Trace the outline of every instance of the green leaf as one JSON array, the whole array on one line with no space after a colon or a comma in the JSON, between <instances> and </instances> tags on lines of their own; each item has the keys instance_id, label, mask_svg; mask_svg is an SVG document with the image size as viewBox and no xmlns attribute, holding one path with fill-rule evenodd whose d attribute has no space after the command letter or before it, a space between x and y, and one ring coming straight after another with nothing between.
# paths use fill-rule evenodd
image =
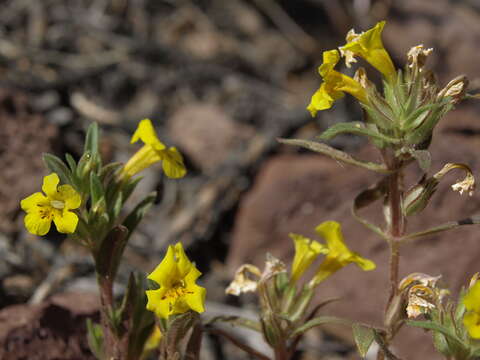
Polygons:
<instances>
[{"instance_id":1,"label":"green leaf","mask_svg":"<svg viewBox=\"0 0 480 360\"><path fill-rule=\"evenodd\" d=\"M313 328L321 325L328 324L338 324L350 326L352 325L352 321L332 316L320 316L312 319L308 321L302 325L298 327L290 334L290 339L300 335Z\"/></svg>"},{"instance_id":2,"label":"green leaf","mask_svg":"<svg viewBox=\"0 0 480 360\"><path fill-rule=\"evenodd\" d=\"M478 349L477 349L473 352L472 357L475 358L480 357L480 348Z\"/></svg>"},{"instance_id":3,"label":"green leaf","mask_svg":"<svg viewBox=\"0 0 480 360\"><path fill-rule=\"evenodd\" d=\"M129 359L140 359L146 342L151 334L155 325L155 318L154 313L146 309L147 299L145 292L146 288L146 275L137 273L133 275L134 283L133 291L134 293L132 298L133 304L132 326L129 338L128 349Z\"/></svg>"},{"instance_id":4,"label":"green leaf","mask_svg":"<svg viewBox=\"0 0 480 360\"><path fill-rule=\"evenodd\" d=\"M185 337L189 331L189 330L193 328L199 320L199 314L193 311L187 311L187 312L173 316L169 320L169 327L166 335L167 349L167 358L169 358L176 352L178 347L180 343Z\"/></svg>"},{"instance_id":5,"label":"green leaf","mask_svg":"<svg viewBox=\"0 0 480 360\"><path fill-rule=\"evenodd\" d=\"M99 174L100 179L104 180L107 176L112 176L119 168L123 166L123 164L119 162L112 162L114 163L110 163L102 167Z\"/></svg>"},{"instance_id":6,"label":"green leaf","mask_svg":"<svg viewBox=\"0 0 480 360\"><path fill-rule=\"evenodd\" d=\"M185 350L185 359L194 360L200 360L200 352L202 341L203 330L203 326L197 322L193 328Z\"/></svg>"},{"instance_id":7,"label":"green leaf","mask_svg":"<svg viewBox=\"0 0 480 360\"><path fill-rule=\"evenodd\" d=\"M442 100L444 101L435 107L430 110L428 116L422 121L420 125L406 134L405 139L408 144L419 144L432 135L433 130L439 121L447 112L453 108L453 105L446 100Z\"/></svg>"},{"instance_id":8,"label":"green leaf","mask_svg":"<svg viewBox=\"0 0 480 360\"><path fill-rule=\"evenodd\" d=\"M360 122L348 122L344 123L339 123L332 126L320 135L320 138L324 140L329 140L335 137L340 134L345 133L350 133L363 136L393 144L399 144L400 140L392 138L374 130L366 128L364 124Z\"/></svg>"},{"instance_id":9,"label":"green leaf","mask_svg":"<svg viewBox=\"0 0 480 360\"><path fill-rule=\"evenodd\" d=\"M276 140L283 144L299 146L328 156L334 159L349 164L368 169L369 170L384 174L388 174L392 172L381 164L374 163L370 162L365 162L354 158L350 155L325 144L314 141L305 140L299 139L285 139L279 138Z\"/></svg>"},{"instance_id":10,"label":"green leaf","mask_svg":"<svg viewBox=\"0 0 480 360\"><path fill-rule=\"evenodd\" d=\"M391 129L393 124L391 119L390 119L384 114L376 111L371 107L367 106L369 105L362 104L362 107L365 111L367 115L366 118L367 123L371 123L373 124L378 128L380 128L386 131L392 130Z\"/></svg>"},{"instance_id":11,"label":"green leaf","mask_svg":"<svg viewBox=\"0 0 480 360\"><path fill-rule=\"evenodd\" d=\"M427 150L413 150L413 149L409 151L412 156L417 160L419 165L422 170L426 172L430 169L431 163L431 155L429 151Z\"/></svg>"},{"instance_id":12,"label":"green leaf","mask_svg":"<svg viewBox=\"0 0 480 360\"><path fill-rule=\"evenodd\" d=\"M352 327L354 339L357 346L358 352L360 353L361 357L365 357L371 345L375 338L375 333L374 329L364 325L357 323L353 323Z\"/></svg>"},{"instance_id":13,"label":"green leaf","mask_svg":"<svg viewBox=\"0 0 480 360\"><path fill-rule=\"evenodd\" d=\"M429 104L422 106L414 111L404 120L402 128L403 131L413 131L425 121L430 111L438 107L438 103Z\"/></svg>"},{"instance_id":14,"label":"green leaf","mask_svg":"<svg viewBox=\"0 0 480 360\"><path fill-rule=\"evenodd\" d=\"M103 353L102 348L103 350L103 332L101 326L98 324L94 324L90 319L86 319L87 333L87 339L90 349L94 355L98 359L104 359Z\"/></svg>"},{"instance_id":15,"label":"green leaf","mask_svg":"<svg viewBox=\"0 0 480 360\"><path fill-rule=\"evenodd\" d=\"M90 172L90 192L92 208L98 207L98 203L102 200L100 199L105 199L105 194L102 183L101 182L98 176L94 172Z\"/></svg>"},{"instance_id":16,"label":"green leaf","mask_svg":"<svg viewBox=\"0 0 480 360\"><path fill-rule=\"evenodd\" d=\"M62 160L56 156L48 153L43 153L43 161L46 167L52 172L56 173L59 177L62 183L67 184L76 185L72 183L72 176L70 170Z\"/></svg>"},{"instance_id":17,"label":"green leaf","mask_svg":"<svg viewBox=\"0 0 480 360\"><path fill-rule=\"evenodd\" d=\"M433 335L433 342L436 349L438 351L442 354L448 357L452 355L449 348L449 345L446 338L442 333L438 332L434 332Z\"/></svg>"},{"instance_id":18,"label":"green leaf","mask_svg":"<svg viewBox=\"0 0 480 360\"><path fill-rule=\"evenodd\" d=\"M465 296L466 292L465 288L462 288L459 294L457 304L454 315L456 324L457 323L461 323L465 314L466 310L463 300L464 296Z\"/></svg>"},{"instance_id":19,"label":"green leaf","mask_svg":"<svg viewBox=\"0 0 480 360\"><path fill-rule=\"evenodd\" d=\"M114 200L112 210L112 219L116 219L119 216L123 206L123 193L121 192L119 192Z\"/></svg>"},{"instance_id":20,"label":"green leaf","mask_svg":"<svg viewBox=\"0 0 480 360\"><path fill-rule=\"evenodd\" d=\"M78 162L76 170L76 173L77 177L83 180L83 178L86 174L87 172L85 169L88 164L91 164L92 156L91 152L90 151L86 151L81 157Z\"/></svg>"},{"instance_id":21,"label":"green leaf","mask_svg":"<svg viewBox=\"0 0 480 360\"><path fill-rule=\"evenodd\" d=\"M96 269L97 273L101 276L110 279L114 279L126 245L128 237L128 231L125 227L120 225L113 228L101 243L96 253L95 259Z\"/></svg>"},{"instance_id":22,"label":"green leaf","mask_svg":"<svg viewBox=\"0 0 480 360\"><path fill-rule=\"evenodd\" d=\"M124 226L128 229L129 235L133 232L146 213L150 208L154 202L156 198L156 192L152 192L139 203L130 213L123 222L123 226Z\"/></svg>"},{"instance_id":23,"label":"green leaf","mask_svg":"<svg viewBox=\"0 0 480 360\"><path fill-rule=\"evenodd\" d=\"M445 327L440 324L429 321L416 321L408 320L405 322L409 325L435 331L440 333L444 335L447 339L447 341L451 341L454 346L458 348L465 348L462 341L453 333L449 329Z\"/></svg>"},{"instance_id":24,"label":"green leaf","mask_svg":"<svg viewBox=\"0 0 480 360\"><path fill-rule=\"evenodd\" d=\"M84 153L88 152L93 156L97 155L98 153L98 139L99 135L98 124L94 122L89 125L89 126L87 130L84 148Z\"/></svg>"},{"instance_id":25,"label":"green leaf","mask_svg":"<svg viewBox=\"0 0 480 360\"><path fill-rule=\"evenodd\" d=\"M140 181L142 180L142 177L138 177L129 179L127 184L122 187L123 198L123 202L125 203L131 195Z\"/></svg>"},{"instance_id":26,"label":"green leaf","mask_svg":"<svg viewBox=\"0 0 480 360\"><path fill-rule=\"evenodd\" d=\"M462 226L469 225L480 224L480 215L475 215L468 218L456 221L450 221L434 227L424 230L406 235L402 237L401 242L403 243L408 242L417 238L437 233L456 228Z\"/></svg>"},{"instance_id":27,"label":"green leaf","mask_svg":"<svg viewBox=\"0 0 480 360\"><path fill-rule=\"evenodd\" d=\"M77 165L76 162L72 156L68 153L66 153L65 156L67 162L72 173L75 173Z\"/></svg>"}]
</instances>

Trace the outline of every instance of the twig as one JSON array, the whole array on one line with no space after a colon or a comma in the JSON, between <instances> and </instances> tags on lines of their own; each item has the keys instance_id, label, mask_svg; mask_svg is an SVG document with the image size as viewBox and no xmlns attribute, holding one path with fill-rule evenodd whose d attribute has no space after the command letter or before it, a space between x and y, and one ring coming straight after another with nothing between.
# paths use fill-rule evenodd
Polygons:
<instances>
[{"instance_id":1,"label":"twig","mask_svg":"<svg viewBox=\"0 0 480 360\"><path fill-rule=\"evenodd\" d=\"M263 360L270 360L269 357L259 352L247 345L240 341L230 334L220 329L210 326L205 328L205 330L212 334L221 336L228 340L229 341L239 348L258 359Z\"/></svg>"},{"instance_id":2,"label":"twig","mask_svg":"<svg viewBox=\"0 0 480 360\"><path fill-rule=\"evenodd\" d=\"M318 48L316 40L304 31L286 12L275 0L255 0L256 5L263 10L267 15L277 26L280 30L282 34L293 46L302 51L308 53L312 53Z\"/></svg>"}]
</instances>

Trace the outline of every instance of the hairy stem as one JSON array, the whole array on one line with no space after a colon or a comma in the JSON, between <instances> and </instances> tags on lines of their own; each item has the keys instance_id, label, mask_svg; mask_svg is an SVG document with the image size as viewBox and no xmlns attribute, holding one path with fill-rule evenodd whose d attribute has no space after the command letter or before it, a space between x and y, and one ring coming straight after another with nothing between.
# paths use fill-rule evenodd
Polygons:
<instances>
[{"instance_id":1,"label":"hairy stem","mask_svg":"<svg viewBox=\"0 0 480 360\"><path fill-rule=\"evenodd\" d=\"M113 331L110 320L110 314L114 304L113 301L113 282L107 277L102 276L98 275L98 282L100 294L101 306L100 312L101 314L101 324L103 332L103 348L104 354L107 359L113 359L115 360L120 359L120 354L117 353L118 348L116 345L116 337Z\"/></svg>"},{"instance_id":2,"label":"hairy stem","mask_svg":"<svg viewBox=\"0 0 480 360\"><path fill-rule=\"evenodd\" d=\"M274 359L277 360L288 360L289 358L289 356L287 350L285 346L278 346L274 351Z\"/></svg>"},{"instance_id":3,"label":"hairy stem","mask_svg":"<svg viewBox=\"0 0 480 360\"><path fill-rule=\"evenodd\" d=\"M113 293L113 281L110 277L98 275L98 282L100 294L101 306L100 310L102 331L103 331L103 351L106 359L111 360L128 360L128 336L119 336L111 321L111 315L115 307Z\"/></svg>"},{"instance_id":4,"label":"hairy stem","mask_svg":"<svg viewBox=\"0 0 480 360\"><path fill-rule=\"evenodd\" d=\"M400 241L405 231L405 218L402 211L402 192L403 184L402 163L393 157L385 157L385 162L394 173L388 175L387 195L386 202L386 216L388 240L390 249L389 268L389 292L386 306L385 323L388 323L387 315L394 299L398 292L399 274L400 253L399 249L400 245ZM394 338L396 326L386 326L386 333L383 339L386 348L389 342ZM386 357L383 351L378 352L377 360L381 360Z\"/></svg>"}]
</instances>

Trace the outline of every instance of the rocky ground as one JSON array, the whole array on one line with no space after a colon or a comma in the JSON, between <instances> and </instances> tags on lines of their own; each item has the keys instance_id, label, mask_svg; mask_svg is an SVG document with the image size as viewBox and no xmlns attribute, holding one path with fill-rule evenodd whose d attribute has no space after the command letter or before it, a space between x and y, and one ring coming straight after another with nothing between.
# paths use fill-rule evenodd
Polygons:
<instances>
[{"instance_id":1,"label":"rocky ground","mask_svg":"<svg viewBox=\"0 0 480 360\"><path fill-rule=\"evenodd\" d=\"M176 145L185 157L190 174L179 182L162 179L159 167L148 171L137 196L157 188L162 194L127 249L117 286L120 293L131 270L149 272L159 262L168 243L182 241L204 275L204 284L208 289L207 313L249 311L255 306L250 301L227 298L223 291L237 265L247 262L261 264L267 251L286 260L293 254L289 231L313 236L313 227L328 218L342 222L348 244L356 251L378 263L376 272L362 273L353 267L346 268L321 285L320 298L339 296L345 299L329 306L328 313L379 324L385 301L387 250L384 243L354 221L350 214L350 202L357 193L377 181L375 175L343 165L324 157L277 144L276 137L312 138L334 122L358 120L361 116L354 102L347 98L313 120L304 108L320 82L315 68L320 64L322 51L341 45L349 28L364 29L382 19L388 20L383 39L397 65L404 65L406 50L420 43L435 49L429 63L443 83L462 73L471 79L471 89L479 88L480 7L474 0L406 0L280 1L272 0L198 1L140 0L40 1L0 1L0 204L0 359L90 359L84 331L85 318L97 316L93 265L87 253L56 233L40 239L23 230L19 200L39 189L44 173L40 153L81 155L84 129L95 120L103 129L102 152L106 160L125 161L134 150L128 141L139 119L151 117L165 142ZM401 257L401 276L415 271L441 275L455 293L478 270L479 247L476 227L466 227L408 245ZM432 144L433 172L449 161L466 163L479 173L480 106L472 101L451 113L437 129ZM421 219L410 223L412 229L466 217L480 211L480 197L460 196L443 183ZM334 326L308 338L298 359L357 358L349 333ZM394 348L404 360L433 359L431 341L420 329L402 333ZM204 359L247 359L241 353L213 337L206 340ZM331 144L373 160L377 155L357 137L340 137ZM421 172L413 168L407 179L415 179ZM261 341L252 338L253 346L262 347ZM368 216L379 218L374 209Z\"/></svg>"}]
</instances>

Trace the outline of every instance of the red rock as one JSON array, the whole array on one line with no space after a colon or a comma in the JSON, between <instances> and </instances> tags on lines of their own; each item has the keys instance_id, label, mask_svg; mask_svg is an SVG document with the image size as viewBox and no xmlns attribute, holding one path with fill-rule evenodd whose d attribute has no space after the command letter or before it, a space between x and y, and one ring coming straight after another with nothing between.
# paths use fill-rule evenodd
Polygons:
<instances>
[{"instance_id":1,"label":"red rock","mask_svg":"<svg viewBox=\"0 0 480 360\"><path fill-rule=\"evenodd\" d=\"M206 172L213 171L226 160L231 153L244 141L253 136L253 130L249 127L236 123L219 107L213 105L197 103L188 105L178 110L168 121L168 128L173 140L192 160L199 167Z\"/></svg>"}]
</instances>

